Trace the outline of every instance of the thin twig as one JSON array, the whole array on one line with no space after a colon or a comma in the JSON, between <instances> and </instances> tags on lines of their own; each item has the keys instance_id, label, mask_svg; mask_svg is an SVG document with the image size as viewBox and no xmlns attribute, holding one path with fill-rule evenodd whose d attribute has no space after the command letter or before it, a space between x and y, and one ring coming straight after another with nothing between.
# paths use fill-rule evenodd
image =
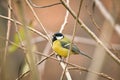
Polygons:
<instances>
[{"instance_id":1,"label":"thin twig","mask_svg":"<svg viewBox=\"0 0 120 80\"><path fill-rule=\"evenodd\" d=\"M42 65L41 65L38 66L38 69L39 69L40 75L39 75L41 80L42 80L43 77L42 74L44 74L44 72L46 68L45 67L46 66L46 63L48 58L47 57L41 56L40 62L37 63ZM49 45L49 42L47 42L47 44L45 45L43 52L45 55L50 55L51 56L54 55L54 52L51 53L51 54L49 54L51 49L51 46ZM42 63L42 64L41 63Z\"/></svg>"},{"instance_id":2,"label":"thin twig","mask_svg":"<svg viewBox=\"0 0 120 80\"><path fill-rule=\"evenodd\" d=\"M78 19L78 22L87 33L100 45L105 49L112 59L120 65L120 61L119 58L114 55L103 43L90 29L81 21L83 20ZM60 0L64 6L70 13L75 19L76 17L76 15L72 9L68 6L64 0Z\"/></svg>"},{"instance_id":3,"label":"thin twig","mask_svg":"<svg viewBox=\"0 0 120 80\"><path fill-rule=\"evenodd\" d=\"M49 57L46 57L40 61L37 62L37 65L39 65L50 57L53 56L54 54L54 52L52 52L49 56Z\"/></svg>"},{"instance_id":4,"label":"thin twig","mask_svg":"<svg viewBox=\"0 0 120 80\"><path fill-rule=\"evenodd\" d=\"M87 4L86 7L87 12L89 15L92 22L95 26L99 32L101 32L101 28L99 26L96 22L94 18L93 18L91 13L90 12L87 7ZM105 39L104 35L101 34L101 38L102 38L107 42ZM107 45L111 46L111 49L115 50L112 48L112 45L113 44L109 44Z\"/></svg>"},{"instance_id":5,"label":"thin twig","mask_svg":"<svg viewBox=\"0 0 120 80\"><path fill-rule=\"evenodd\" d=\"M77 19L79 18L81 8L83 1L84 0L81 0L79 6L79 8L76 19L75 18L75 23L73 31L72 38L70 46L70 50L68 51L71 51L73 42L74 40L77 27L78 23ZM70 54L70 53L69 52L69 54ZM69 56L69 55L68 54L68 56Z\"/></svg>"},{"instance_id":6,"label":"thin twig","mask_svg":"<svg viewBox=\"0 0 120 80\"><path fill-rule=\"evenodd\" d=\"M25 58L29 67L31 71L31 75L30 76L31 80L39 80L38 74L38 70L36 65L35 64L35 57L33 53L32 52L32 47L33 49L32 45L31 40L30 42L31 38L30 32L26 26L26 22L24 16L24 12L23 14L24 9L21 1L17 3L18 8L20 17L23 24L23 27L22 25L24 32L25 36L25 40L26 46L25 44L26 51L23 51L27 54L25 54Z\"/></svg>"},{"instance_id":7,"label":"thin twig","mask_svg":"<svg viewBox=\"0 0 120 80\"><path fill-rule=\"evenodd\" d=\"M36 65L39 65L43 62L48 59L52 56L54 55L53 51L51 54L40 61L37 62ZM25 76L26 75L31 71L29 70L27 71L18 77L16 80L18 80ZM38 52L37 51L37 53L38 53ZM40 52L39 51L39 53L40 53Z\"/></svg>"},{"instance_id":8,"label":"thin twig","mask_svg":"<svg viewBox=\"0 0 120 80\"><path fill-rule=\"evenodd\" d=\"M100 0L95 0L93 1L97 4L96 5L99 9L105 18L109 21L112 26L112 28L113 26L115 30L120 36L120 25L115 23L115 20L107 10L104 6Z\"/></svg>"},{"instance_id":9,"label":"thin twig","mask_svg":"<svg viewBox=\"0 0 120 80\"><path fill-rule=\"evenodd\" d=\"M47 35L45 35L33 28L28 26L26 26L28 29L35 33L39 35L45 39L47 40L49 39L45 36ZM0 16L0 17L11 21L20 25L22 26L24 25L20 22L11 18L1 15Z\"/></svg>"},{"instance_id":10,"label":"thin twig","mask_svg":"<svg viewBox=\"0 0 120 80\"><path fill-rule=\"evenodd\" d=\"M79 42L91 45L95 45L95 43L92 39L88 39L81 37L82 38L78 37L75 37L75 41L78 42ZM27 28L38 35L47 40L49 39L45 36L47 35L45 35L35 29L31 27L27 26ZM11 18L11 19L5 16L1 15L0 16L0 17L11 21L14 22L15 20L16 24L17 24L22 26L23 24L18 21ZM119 51L120 48L119 47L120 45L118 44L119 45L115 44L113 44L111 45L115 47L113 48L117 48ZM72 37L69 35L68 35L68 36ZM79 41L80 40L82 41Z\"/></svg>"},{"instance_id":11,"label":"thin twig","mask_svg":"<svg viewBox=\"0 0 120 80\"><path fill-rule=\"evenodd\" d=\"M63 62L60 62L60 65L62 67L63 71L61 75L60 80L63 80L64 73L65 73L67 80L72 80L71 76L69 72L68 69L66 69L66 66L67 64ZM58 61L61 61L61 58L59 56L57 56L57 59ZM64 72L65 71L65 72Z\"/></svg>"},{"instance_id":12,"label":"thin twig","mask_svg":"<svg viewBox=\"0 0 120 80\"><path fill-rule=\"evenodd\" d=\"M11 13L13 18L13 22L15 26L15 30L16 30L19 40L22 46L24 46L21 36L20 36L19 30L18 30L17 22L15 21L15 14L13 9L12 6L11 7L9 7L11 9ZM12 18L9 18L12 19ZM9 19L8 19L9 20ZM10 21L11 21L11 20Z\"/></svg>"},{"instance_id":13,"label":"thin twig","mask_svg":"<svg viewBox=\"0 0 120 80\"><path fill-rule=\"evenodd\" d=\"M66 10L66 13L64 21L59 32L62 33L67 23L67 21L69 16L69 12L70 11ZM69 6L69 0L67 0L66 4L67 3Z\"/></svg>"},{"instance_id":14,"label":"thin twig","mask_svg":"<svg viewBox=\"0 0 120 80\"><path fill-rule=\"evenodd\" d=\"M31 27L27 27L28 29L37 34L44 38L44 39L49 40L48 37L35 29Z\"/></svg>"},{"instance_id":15,"label":"thin twig","mask_svg":"<svg viewBox=\"0 0 120 80\"><path fill-rule=\"evenodd\" d=\"M94 71L88 70L87 68L79 66L75 64L70 63L65 61L62 62L73 67L73 70L75 68L81 70L81 71L90 72L94 74L98 75L105 78L109 80L114 80L114 79L107 75L103 73L98 73ZM46 56L44 57L49 57L49 56L42 54L39 53L41 52L33 52L39 55ZM59 60L53 57L51 57L49 58L55 60L59 62ZM68 69L69 69L69 68L68 67ZM69 78L68 77L68 79L69 79Z\"/></svg>"},{"instance_id":16,"label":"thin twig","mask_svg":"<svg viewBox=\"0 0 120 80\"><path fill-rule=\"evenodd\" d=\"M31 10L34 16L38 22L41 26L47 37L48 41L52 47L52 42L50 37L49 37L48 33L43 25L38 17L36 13L31 5L28 0L26 0L26 2Z\"/></svg>"},{"instance_id":17,"label":"thin twig","mask_svg":"<svg viewBox=\"0 0 120 80\"><path fill-rule=\"evenodd\" d=\"M103 73L99 73L89 70L82 68L74 67L70 67L67 69L72 70L80 70L92 73L104 78L108 79L109 80L114 80L114 79L107 75Z\"/></svg>"},{"instance_id":18,"label":"thin twig","mask_svg":"<svg viewBox=\"0 0 120 80\"><path fill-rule=\"evenodd\" d=\"M26 0L26 2L31 10L34 16L41 26L44 32L46 33L47 39L50 44L50 46L52 46L52 42L48 34L48 33L41 22L36 13L31 5L28 0Z\"/></svg>"},{"instance_id":19,"label":"thin twig","mask_svg":"<svg viewBox=\"0 0 120 80\"><path fill-rule=\"evenodd\" d=\"M66 64L62 62L60 62L60 64L63 69L62 76L61 74L60 80L64 80L63 79L65 73L68 80L72 80L71 76L68 70L67 69L67 64ZM61 27L59 32L62 33L64 29L66 24L67 24L68 16L69 16L69 12L70 11L66 10L66 13L64 21ZM69 5L69 0L66 0L66 4ZM58 55L57 58L59 61L61 59Z\"/></svg>"},{"instance_id":20,"label":"thin twig","mask_svg":"<svg viewBox=\"0 0 120 80\"><path fill-rule=\"evenodd\" d=\"M11 26L11 21L9 19L8 22L7 27L8 25L7 32L6 39L9 39ZM11 18L11 0L8 0L8 18ZM5 48L4 59L3 57L4 60L2 61L6 62L6 58L8 49L8 42L7 40L5 44Z\"/></svg>"},{"instance_id":21,"label":"thin twig","mask_svg":"<svg viewBox=\"0 0 120 80\"><path fill-rule=\"evenodd\" d=\"M76 68L82 71L89 72L95 72L93 74L99 75L100 74L104 75L100 77L103 77L109 80L115 80L113 78L111 79L107 78L110 76L106 75L108 76L103 76L107 74L102 73L98 73L93 71L91 71L83 67L79 66L75 64L70 63L65 61L62 62L65 63L73 67L74 68ZM50 57L48 56L50 55L46 55L43 53L35 51L36 52L32 52L38 55L44 56L45 57L49 57L51 59L52 59L59 62L59 60L53 57ZM25 48L20 46L17 44L9 40L5 39L5 38L0 36L1 39L6 40L11 44L17 46L15 47L19 47L21 49L25 50ZM69 69L69 68L68 67L68 69Z\"/></svg>"},{"instance_id":22,"label":"thin twig","mask_svg":"<svg viewBox=\"0 0 120 80\"><path fill-rule=\"evenodd\" d=\"M53 6L61 4L60 2L51 4L50 5L40 6L37 5L32 2L32 0L28 0L32 7L39 8L44 8L53 7Z\"/></svg>"},{"instance_id":23,"label":"thin twig","mask_svg":"<svg viewBox=\"0 0 120 80\"><path fill-rule=\"evenodd\" d=\"M76 37L77 42L81 42L86 44L94 45L95 44L94 41L90 39L85 39L85 38ZM48 38L45 35L33 28L30 27L28 25L27 28L38 35L39 35L45 39L48 40ZM18 21L13 19L2 15L0 15L0 17L11 21L19 25L24 25ZM119 45L116 44L112 44L118 46L119 49ZM91 41L93 42L91 43ZM67 35L70 36L70 35ZM78 40L81 40L81 41ZM118 50L120 50L118 49ZM15 22L14 21L15 21ZM79 39L80 38L80 39ZM82 40L81 39L82 39ZM90 43L89 42L90 42ZM116 47L115 48L116 48Z\"/></svg>"},{"instance_id":24,"label":"thin twig","mask_svg":"<svg viewBox=\"0 0 120 80\"><path fill-rule=\"evenodd\" d=\"M6 67L6 63L7 59L6 61L7 57L8 47L8 43L7 39L8 41L9 39L11 26L11 22L12 21L8 20L7 27L7 33L5 37L6 37L7 40L6 40L5 43L5 47L3 55L3 58L2 71L3 76L4 74L3 78L6 79L7 75L5 74L7 74ZM11 18L11 0L8 0L8 18Z\"/></svg>"},{"instance_id":25,"label":"thin twig","mask_svg":"<svg viewBox=\"0 0 120 80\"><path fill-rule=\"evenodd\" d=\"M92 16L92 15L88 9L88 8L87 4L85 7L86 7L87 12L90 17L91 20L99 32L100 31L101 31L100 27L98 25L95 20Z\"/></svg>"},{"instance_id":26,"label":"thin twig","mask_svg":"<svg viewBox=\"0 0 120 80\"><path fill-rule=\"evenodd\" d=\"M48 40L51 46L52 46L52 42L49 36L48 37L48 33L41 22L36 13L31 5L28 0L26 0L26 2L31 10L34 16L41 26L43 30L46 34L46 36L47 36L49 40Z\"/></svg>"},{"instance_id":27,"label":"thin twig","mask_svg":"<svg viewBox=\"0 0 120 80\"><path fill-rule=\"evenodd\" d=\"M18 29L18 27L16 21L14 21L15 29L18 36L19 42L20 42L23 47L24 45L24 44L22 40L22 38ZM15 20L15 16L13 14L13 20ZM12 9L12 13L15 13L13 11Z\"/></svg>"},{"instance_id":28,"label":"thin twig","mask_svg":"<svg viewBox=\"0 0 120 80\"><path fill-rule=\"evenodd\" d=\"M82 4L83 0L80 0L79 8L76 19L75 18L75 23L73 31L72 38L70 45L70 50L69 48L68 56L66 60L66 62L68 62L70 54L72 47L72 46L74 39L77 27L77 22L78 24L77 20L79 17ZM63 73L64 76L66 69L67 71L67 68L68 64L67 66L66 64L65 69Z\"/></svg>"}]
</instances>

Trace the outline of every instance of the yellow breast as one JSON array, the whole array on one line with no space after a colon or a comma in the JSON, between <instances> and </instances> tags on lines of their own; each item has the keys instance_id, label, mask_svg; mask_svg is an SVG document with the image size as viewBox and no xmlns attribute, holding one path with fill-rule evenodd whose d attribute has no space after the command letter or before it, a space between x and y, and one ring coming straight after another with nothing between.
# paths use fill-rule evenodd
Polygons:
<instances>
[{"instance_id":1,"label":"yellow breast","mask_svg":"<svg viewBox=\"0 0 120 80\"><path fill-rule=\"evenodd\" d=\"M62 47L60 41L56 40L56 42L55 40L52 47L55 52L59 55L63 57L67 57L68 55L69 50L65 48Z\"/></svg>"}]
</instances>

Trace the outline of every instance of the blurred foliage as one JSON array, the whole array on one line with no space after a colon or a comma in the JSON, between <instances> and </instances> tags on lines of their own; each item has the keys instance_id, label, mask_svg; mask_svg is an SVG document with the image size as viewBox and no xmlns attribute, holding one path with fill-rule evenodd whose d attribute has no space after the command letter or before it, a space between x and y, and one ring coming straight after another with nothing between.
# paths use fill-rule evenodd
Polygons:
<instances>
[{"instance_id":1,"label":"blurred foliage","mask_svg":"<svg viewBox=\"0 0 120 80\"><path fill-rule=\"evenodd\" d=\"M14 41L13 42L18 45L20 45L21 42L20 39L23 41L25 38L25 36L23 28L21 28L18 30L19 31L14 34L14 39L13 37ZM10 45L8 49L9 52L12 53L18 49L19 48L15 45Z\"/></svg>"},{"instance_id":2,"label":"blurred foliage","mask_svg":"<svg viewBox=\"0 0 120 80\"><path fill-rule=\"evenodd\" d=\"M22 43L25 39L25 35L24 30L21 26L16 32L14 35L13 42L16 44L16 45L14 45L13 44L9 46L8 50L9 52L10 53L16 52L15 51L19 48L16 46L17 45L23 45L22 44ZM30 21L29 23L29 27L33 27L33 21ZM22 41L22 42L21 43L21 41Z\"/></svg>"}]
</instances>

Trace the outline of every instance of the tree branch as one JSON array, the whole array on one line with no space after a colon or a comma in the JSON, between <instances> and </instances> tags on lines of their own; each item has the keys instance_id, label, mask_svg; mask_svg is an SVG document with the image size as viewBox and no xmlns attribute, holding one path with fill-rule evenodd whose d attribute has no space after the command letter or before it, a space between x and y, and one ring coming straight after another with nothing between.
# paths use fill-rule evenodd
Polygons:
<instances>
[{"instance_id":1,"label":"tree branch","mask_svg":"<svg viewBox=\"0 0 120 80\"><path fill-rule=\"evenodd\" d=\"M120 61L119 58L114 55L103 43L90 29L82 22L83 21L79 19L77 20L79 24L91 37L100 45L105 49L112 59L120 65ZM76 20L76 15L72 9L68 6L64 0L60 0L64 6L70 13Z\"/></svg>"}]
</instances>

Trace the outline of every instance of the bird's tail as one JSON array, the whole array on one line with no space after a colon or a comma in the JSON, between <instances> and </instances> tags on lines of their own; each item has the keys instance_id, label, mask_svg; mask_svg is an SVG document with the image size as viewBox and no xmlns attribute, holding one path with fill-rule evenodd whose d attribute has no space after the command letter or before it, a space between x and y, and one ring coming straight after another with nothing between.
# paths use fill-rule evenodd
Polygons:
<instances>
[{"instance_id":1,"label":"bird's tail","mask_svg":"<svg viewBox=\"0 0 120 80\"><path fill-rule=\"evenodd\" d=\"M88 56L85 52L81 51L80 50L80 54L81 54L86 57L92 60L92 57Z\"/></svg>"}]
</instances>

